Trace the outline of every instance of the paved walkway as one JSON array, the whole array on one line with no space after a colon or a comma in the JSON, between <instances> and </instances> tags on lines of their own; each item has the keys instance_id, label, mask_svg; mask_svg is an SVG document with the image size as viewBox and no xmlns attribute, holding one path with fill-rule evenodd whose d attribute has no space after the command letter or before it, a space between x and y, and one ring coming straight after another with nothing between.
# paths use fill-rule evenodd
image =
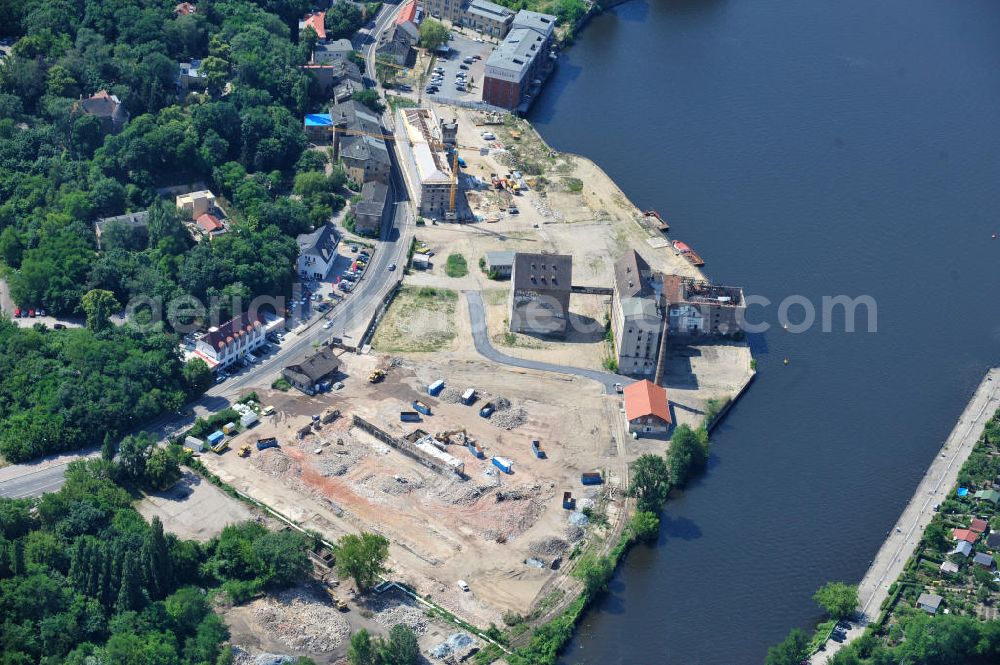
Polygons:
<instances>
[{"instance_id":1,"label":"paved walkway","mask_svg":"<svg viewBox=\"0 0 1000 665\"><path fill-rule=\"evenodd\" d=\"M599 382L603 385L606 393L614 393L616 382L626 386L634 381L621 375L594 370L560 365L509 356L496 350L490 342L483 301L479 292L467 291L464 292L468 305L474 344L478 353L493 362L523 368L579 376Z\"/></svg>"},{"instance_id":2,"label":"paved walkway","mask_svg":"<svg viewBox=\"0 0 1000 665\"><path fill-rule=\"evenodd\" d=\"M843 643L828 640L825 650L814 655L810 661L813 665L822 665L846 644L863 634L866 624L877 618L882 603L888 595L888 588L900 575L907 561L913 553L934 513L934 507L944 501L956 482L959 471L971 452L987 421L1000 406L1000 368L992 368L987 374L959 419L940 452L931 464L893 529L879 550L872 564L859 585L859 597L863 619L852 627Z\"/></svg>"}]
</instances>

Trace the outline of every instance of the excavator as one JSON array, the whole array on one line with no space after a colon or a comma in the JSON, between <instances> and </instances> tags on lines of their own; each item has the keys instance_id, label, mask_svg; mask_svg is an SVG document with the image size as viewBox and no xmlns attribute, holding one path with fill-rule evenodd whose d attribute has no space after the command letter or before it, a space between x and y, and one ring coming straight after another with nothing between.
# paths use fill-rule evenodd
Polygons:
<instances>
[{"instance_id":1,"label":"excavator","mask_svg":"<svg viewBox=\"0 0 1000 665\"><path fill-rule=\"evenodd\" d=\"M245 458L250 456L251 452L251 446L248 444L244 444L238 452L238 456Z\"/></svg>"}]
</instances>

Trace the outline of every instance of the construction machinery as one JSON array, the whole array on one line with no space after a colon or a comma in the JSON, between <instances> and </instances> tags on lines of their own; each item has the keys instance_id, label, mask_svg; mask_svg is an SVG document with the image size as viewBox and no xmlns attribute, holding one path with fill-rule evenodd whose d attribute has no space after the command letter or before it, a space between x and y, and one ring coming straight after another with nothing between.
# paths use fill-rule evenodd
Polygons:
<instances>
[{"instance_id":1,"label":"construction machinery","mask_svg":"<svg viewBox=\"0 0 1000 665\"><path fill-rule=\"evenodd\" d=\"M385 378L386 374L385 370L381 369L375 369L369 374L368 379L369 383L379 383Z\"/></svg>"},{"instance_id":2,"label":"construction machinery","mask_svg":"<svg viewBox=\"0 0 1000 665\"><path fill-rule=\"evenodd\" d=\"M251 453L251 445L245 444L239 449L238 454L241 457L249 457Z\"/></svg>"}]
</instances>

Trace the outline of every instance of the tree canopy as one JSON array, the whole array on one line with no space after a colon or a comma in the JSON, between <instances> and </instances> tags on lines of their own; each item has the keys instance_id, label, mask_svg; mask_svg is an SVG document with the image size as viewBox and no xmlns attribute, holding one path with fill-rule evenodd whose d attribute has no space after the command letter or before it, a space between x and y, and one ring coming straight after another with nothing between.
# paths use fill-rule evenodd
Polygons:
<instances>
[{"instance_id":1,"label":"tree canopy","mask_svg":"<svg viewBox=\"0 0 1000 665\"><path fill-rule=\"evenodd\" d=\"M419 28L419 37L420 45L425 48L430 50L434 50L447 43L450 31L444 24L432 18L426 18L421 24Z\"/></svg>"},{"instance_id":2,"label":"tree canopy","mask_svg":"<svg viewBox=\"0 0 1000 665\"><path fill-rule=\"evenodd\" d=\"M388 569L384 566L388 556L388 540L381 535L370 533L361 533L360 535L350 534L344 535L338 540L336 550L338 571L341 577L351 577L360 591L367 591Z\"/></svg>"},{"instance_id":3,"label":"tree canopy","mask_svg":"<svg viewBox=\"0 0 1000 665\"><path fill-rule=\"evenodd\" d=\"M838 582L829 582L819 589L813 596L814 600L834 619L843 619L849 617L856 611L858 604L858 590L856 586Z\"/></svg>"}]
</instances>

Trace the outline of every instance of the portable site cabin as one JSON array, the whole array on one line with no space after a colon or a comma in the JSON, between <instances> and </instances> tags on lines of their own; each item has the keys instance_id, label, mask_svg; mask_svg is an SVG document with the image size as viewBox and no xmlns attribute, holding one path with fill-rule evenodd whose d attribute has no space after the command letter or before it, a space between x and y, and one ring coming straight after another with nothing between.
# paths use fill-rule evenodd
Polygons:
<instances>
[{"instance_id":1,"label":"portable site cabin","mask_svg":"<svg viewBox=\"0 0 1000 665\"><path fill-rule=\"evenodd\" d=\"M500 469L502 471L507 474L512 474L513 461L508 458L500 457L493 457L492 460L493 465Z\"/></svg>"},{"instance_id":2,"label":"portable site cabin","mask_svg":"<svg viewBox=\"0 0 1000 665\"><path fill-rule=\"evenodd\" d=\"M191 436L187 436L185 439L184 446L190 449L195 452L202 452L205 446L205 442L198 438Z\"/></svg>"},{"instance_id":3,"label":"portable site cabin","mask_svg":"<svg viewBox=\"0 0 1000 665\"><path fill-rule=\"evenodd\" d=\"M237 430L237 425L233 422L229 422L224 425L222 430L225 434L229 435L234 434Z\"/></svg>"},{"instance_id":4,"label":"portable site cabin","mask_svg":"<svg viewBox=\"0 0 1000 665\"><path fill-rule=\"evenodd\" d=\"M249 412L242 416L240 420L241 426L244 428L248 428L253 426L259 422L258 416L254 412Z\"/></svg>"},{"instance_id":5,"label":"portable site cabin","mask_svg":"<svg viewBox=\"0 0 1000 665\"><path fill-rule=\"evenodd\" d=\"M463 392L461 399L462 403L466 405L471 405L475 401L476 393L475 388L470 388Z\"/></svg>"},{"instance_id":6,"label":"portable site cabin","mask_svg":"<svg viewBox=\"0 0 1000 665\"><path fill-rule=\"evenodd\" d=\"M209 445L213 446L217 444L224 439L225 435L221 430L217 430L206 437Z\"/></svg>"},{"instance_id":7,"label":"portable site cabin","mask_svg":"<svg viewBox=\"0 0 1000 665\"><path fill-rule=\"evenodd\" d=\"M439 379L433 383L428 386L427 390L427 394L431 396L435 396L439 395L445 386L445 383L443 379Z\"/></svg>"}]
</instances>

